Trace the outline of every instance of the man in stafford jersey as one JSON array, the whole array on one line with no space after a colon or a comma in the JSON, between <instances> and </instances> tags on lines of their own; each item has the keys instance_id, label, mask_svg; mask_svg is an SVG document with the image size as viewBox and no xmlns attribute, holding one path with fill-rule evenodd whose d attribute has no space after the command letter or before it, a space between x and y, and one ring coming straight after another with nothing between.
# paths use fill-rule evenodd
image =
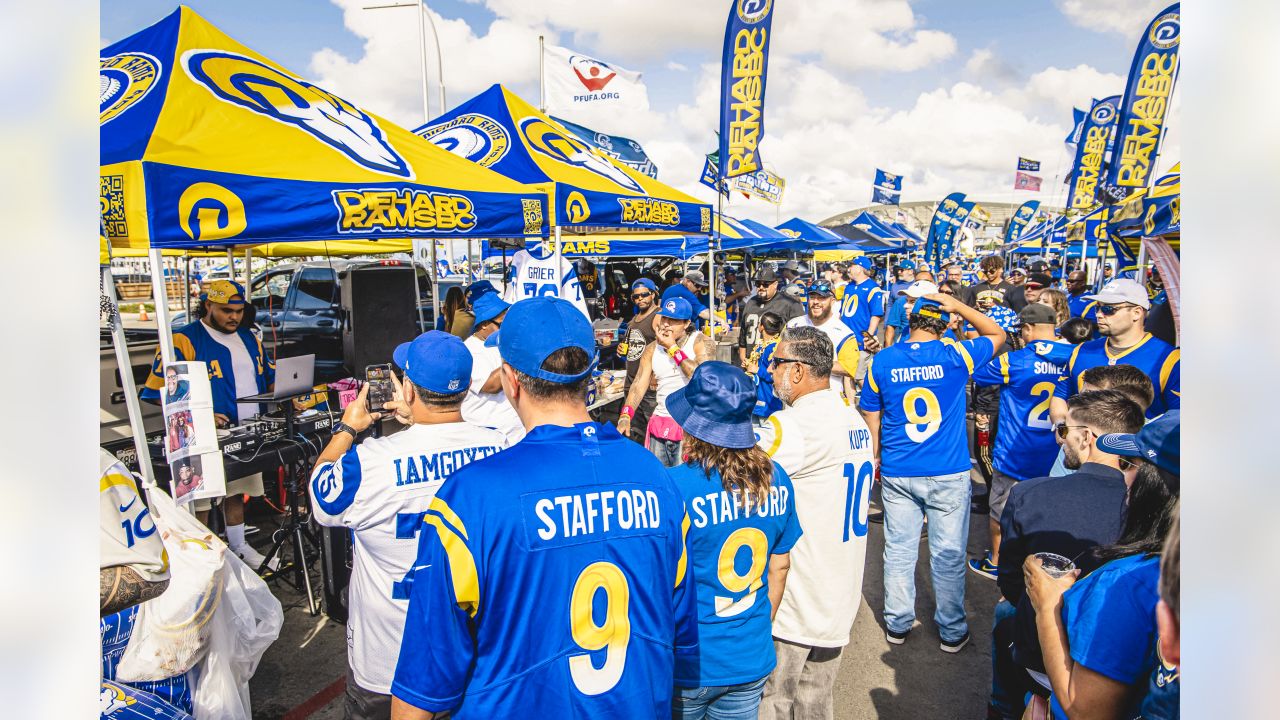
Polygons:
<instances>
[{"instance_id":1,"label":"man in stafford jersey","mask_svg":"<svg viewBox=\"0 0 1280 720\"><path fill-rule=\"evenodd\" d=\"M762 720L833 717L833 684L860 604L867 533L867 503L875 472L871 432L859 414L851 410L829 381L835 351L827 334L817 327L794 326L784 329L769 365L776 393L787 406L769 417L758 433L758 444L792 478L796 513L804 533L791 550L791 569L772 629L778 664L766 683L759 716Z\"/></svg>"},{"instance_id":2,"label":"man in stafford jersey","mask_svg":"<svg viewBox=\"0 0 1280 720\"><path fill-rule=\"evenodd\" d=\"M239 398L266 392L274 383L274 362L244 321L246 306L244 289L238 284L229 280L217 280L208 284L202 297L201 318L173 332L174 350L177 361L198 361L206 363L210 380L215 421L219 427L237 424L260 412L263 407L258 403L236 402ZM262 473L229 480L226 484L226 497L222 504L228 545L232 551L251 567L258 569L266 559L245 540L244 496L261 497L264 493ZM163 363L158 350L151 372L140 395L143 400L158 402L165 382L161 374ZM211 499L196 499L193 507L203 523L207 524ZM273 558L271 568L278 566L278 559Z\"/></svg>"},{"instance_id":3,"label":"man in stafford jersey","mask_svg":"<svg viewBox=\"0 0 1280 720\"><path fill-rule=\"evenodd\" d=\"M368 412L366 384L333 429L333 437L318 458L311 477L314 519L323 526L349 528L355 548L350 584L347 630L348 662L344 717L353 720L388 720L391 716L391 683L405 619L422 517L442 483L466 464L496 453L506 444L501 432L464 421L461 409L471 381L473 359L461 340L443 331L430 331L396 348L393 359L406 375L393 400L385 405L407 428L387 436L356 441L382 414Z\"/></svg>"},{"instance_id":4,"label":"man in stafford jersey","mask_svg":"<svg viewBox=\"0 0 1280 720\"><path fill-rule=\"evenodd\" d=\"M671 710L675 658L697 658L697 604L684 550L684 528L689 527L681 492L655 456L608 425L591 422L583 399L597 352L591 325L570 304L558 298L542 297L516 302L507 313L498 337L504 392L529 433L517 445L461 469L439 490L427 511L392 692L394 720L422 720L450 710L458 720L519 717L574 718L668 717Z\"/></svg>"}]
</instances>

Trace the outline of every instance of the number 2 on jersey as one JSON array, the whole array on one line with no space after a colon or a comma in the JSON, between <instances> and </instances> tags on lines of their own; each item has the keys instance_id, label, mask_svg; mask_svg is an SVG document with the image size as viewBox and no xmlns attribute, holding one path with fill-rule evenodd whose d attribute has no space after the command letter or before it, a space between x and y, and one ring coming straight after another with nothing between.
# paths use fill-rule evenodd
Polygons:
<instances>
[{"instance_id":1,"label":"number 2 on jersey","mask_svg":"<svg viewBox=\"0 0 1280 720\"><path fill-rule=\"evenodd\" d=\"M588 653L568 656L572 681L576 688L585 695L594 696L609 691L620 681L624 670L631 633L629 614L629 587L626 576L615 564L601 561L587 566L578 577L572 590L570 605L570 629L573 641ZM605 605L602 622L597 624L593 616L593 606L597 591L605 594ZM602 649L606 650L604 665L597 670L589 653Z\"/></svg>"},{"instance_id":2,"label":"number 2 on jersey","mask_svg":"<svg viewBox=\"0 0 1280 720\"><path fill-rule=\"evenodd\" d=\"M843 528L843 542L848 542L851 537L864 537L868 531L866 514L873 477L873 463L863 462L855 468L854 463L845 463L844 474L848 482L848 489Z\"/></svg>"},{"instance_id":3,"label":"number 2 on jersey","mask_svg":"<svg viewBox=\"0 0 1280 720\"><path fill-rule=\"evenodd\" d=\"M1049 411L1051 402L1056 385L1052 382L1040 382L1033 386L1030 393L1033 398L1044 394L1044 399L1033 407L1027 417L1027 428L1048 429L1053 428L1049 416Z\"/></svg>"},{"instance_id":4,"label":"number 2 on jersey","mask_svg":"<svg viewBox=\"0 0 1280 720\"><path fill-rule=\"evenodd\" d=\"M903 407L908 423L904 428L907 435L911 440L917 443L922 443L931 437L939 430L942 420L942 415L939 402L935 394L927 388L921 387L913 387L904 394L903 401ZM924 404L924 412L920 414L918 406L919 402Z\"/></svg>"}]
</instances>

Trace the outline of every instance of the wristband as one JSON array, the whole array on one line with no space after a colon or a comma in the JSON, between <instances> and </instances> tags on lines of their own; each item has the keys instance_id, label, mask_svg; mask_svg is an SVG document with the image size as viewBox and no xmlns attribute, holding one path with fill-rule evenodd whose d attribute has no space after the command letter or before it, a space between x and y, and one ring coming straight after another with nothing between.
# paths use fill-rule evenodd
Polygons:
<instances>
[{"instance_id":1,"label":"wristband","mask_svg":"<svg viewBox=\"0 0 1280 720\"><path fill-rule=\"evenodd\" d=\"M673 344L673 345L665 350L665 351L669 356L674 358L677 354L681 352L678 345Z\"/></svg>"},{"instance_id":2,"label":"wristband","mask_svg":"<svg viewBox=\"0 0 1280 720\"><path fill-rule=\"evenodd\" d=\"M682 365L687 358L687 356L683 351L677 350L672 356L674 362L678 365Z\"/></svg>"},{"instance_id":3,"label":"wristband","mask_svg":"<svg viewBox=\"0 0 1280 720\"><path fill-rule=\"evenodd\" d=\"M635 409L628 405L622 408L621 414L629 418L634 418Z\"/></svg>"}]
</instances>

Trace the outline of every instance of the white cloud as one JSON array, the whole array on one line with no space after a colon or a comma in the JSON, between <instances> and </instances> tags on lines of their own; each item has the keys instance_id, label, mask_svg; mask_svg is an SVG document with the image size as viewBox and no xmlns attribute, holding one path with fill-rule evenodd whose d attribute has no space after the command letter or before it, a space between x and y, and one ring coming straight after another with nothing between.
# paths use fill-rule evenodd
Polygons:
<instances>
[{"instance_id":1,"label":"white cloud","mask_svg":"<svg viewBox=\"0 0 1280 720\"><path fill-rule=\"evenodd\" d=\"M1094 31L1119 33L1127 37L1136 38L1157 13L1169 5L1168 0L1056 0L1056 4L1062 13L1074 24Z\"/></svg>"},{"instance_id":2,"label":"white cloud","mask_svg":"<svg viewBox=\"0 0 1280 720\"><path fill-rule=\"evenodd\" d=\"M1019 74L1016 68L999 56L990 48L981 48L973 51L964 67L964 76L971 81L980 82L990 82L1004 84L1013 82L1019 79Z\"/></svg>"},{"instance_id":3,"label":"white cloud","mask_svg":"<svg viewBox=\"0 0 1280 720\"><path fill-rule=\"evenodd\" d=\"M669 61L665 66L666 69L673 71L684 72L688 72L688 67L680 63L673 61Z\"/></svg>"},{"instance_id":4,"label":"white cloud","mask_svg":"<svg viewBox=\"0 0 1280 720\"><path fill-rule=\"evenodd\" d=\"M1072 68L1050 67L1031 75L1023 86L1013 90L1006 95L1006 102L1039 116L1070 119L1073 106L1087 111L1092 100L1123 93L1125 78L1119 75L1100 71L1088 65L1082 64Z\"/></svg>"},{"instance_id":5,"label":"white cloud","mask_svg":"<svg viewBox=\"0 0 1280 720\"><path fill-rule=\"evenodd\" d=\"M803 55L817 52L824 62L840 70L851 71L865 69L910 71L919 69L951 56L957 48L956 39L943 31L921 29L908 0L817 0L810 2L779 4L775 17L776 39L775 50L785 54Z\"/></svg>"}]
</instances>

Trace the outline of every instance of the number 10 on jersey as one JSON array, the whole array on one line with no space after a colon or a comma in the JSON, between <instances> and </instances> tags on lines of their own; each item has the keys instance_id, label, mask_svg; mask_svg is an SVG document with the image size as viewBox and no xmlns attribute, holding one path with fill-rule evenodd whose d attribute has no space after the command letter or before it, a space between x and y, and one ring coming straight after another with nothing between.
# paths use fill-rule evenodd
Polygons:
<instances>
[{"instance_id":1,"label":"number 10 on jersey","mask_svg":"<svg viewBox=\"0 0 1280 720\"><path fill-rule=\"evenodd\" d=\"M843 542L848 542L851 537L863 537L868 533L867 517L870 491L873 483L873 462L864 462L857 465L850 463L845 464L843 473L847 480L847 496L843 527Z\"/></svg>"}]
</instances>

